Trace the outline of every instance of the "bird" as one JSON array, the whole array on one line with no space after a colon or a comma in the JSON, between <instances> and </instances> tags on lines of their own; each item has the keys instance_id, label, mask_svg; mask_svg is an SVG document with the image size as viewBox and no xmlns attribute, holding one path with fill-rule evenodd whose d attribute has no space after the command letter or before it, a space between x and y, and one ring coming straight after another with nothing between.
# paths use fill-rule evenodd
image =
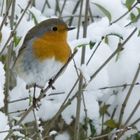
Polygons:
<instances>
[{"instance_id":1,"label":"bird","mask_svg":"<svg viewBox=\"0 0 140 140\"><path fill-rule=\"evenodd\" d=\"M68 31L75 29L75 27L69 27L62 19L58 18L53 18L42 21L38 24L32 28L28 31L25 37L22 45L20 49L17 57L14 64L13 68L17 76L18 76L25 81L26 85L27 85L26 88L30 88L34 86L38 87L42 89L46 84L46 83L54 77L66 63L72 52L69 45L67 41L67 35Z\"/></svg>"}]
</instances>

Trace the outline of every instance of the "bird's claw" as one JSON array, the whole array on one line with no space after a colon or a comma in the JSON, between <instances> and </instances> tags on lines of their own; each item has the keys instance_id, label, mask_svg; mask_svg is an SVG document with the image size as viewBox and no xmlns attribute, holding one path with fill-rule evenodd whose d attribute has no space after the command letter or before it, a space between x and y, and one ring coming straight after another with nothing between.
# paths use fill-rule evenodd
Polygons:
<instances>
[{"instance_id":1,"label":"bird's claw","mask_svg":"<svg viewBox=\"0 0 140 140\"><path fill-rule=\"evenodd\" d=\"M37 111L39 109L41 104L39 103L39 99L34 97L33 98L33 106Z\"/></svg>"}]
</instances>

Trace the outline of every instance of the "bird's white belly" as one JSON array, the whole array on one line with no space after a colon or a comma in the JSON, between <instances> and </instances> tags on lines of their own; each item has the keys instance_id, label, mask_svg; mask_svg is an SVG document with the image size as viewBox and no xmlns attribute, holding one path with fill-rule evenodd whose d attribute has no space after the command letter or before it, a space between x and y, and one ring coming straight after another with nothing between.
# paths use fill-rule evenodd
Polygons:
<instances>
[{"instance_id":1,"label":"bird's white belly","mask_svg":"<svg viewBox=\"0 0 140 140\"><path fill-rule=\"evenodd\" d=\"M32 64L31 68L32 67L28 72L28 74L26 73L23 74L22 77L26 82L29 85L36 84L41 87L44 87L47 81L48 81L55 76L62 67L63 65L64 64L60 62L55 60L54 58L46 60L44 62L40 63L32 63Z\"/></svg>"}]
</instances>

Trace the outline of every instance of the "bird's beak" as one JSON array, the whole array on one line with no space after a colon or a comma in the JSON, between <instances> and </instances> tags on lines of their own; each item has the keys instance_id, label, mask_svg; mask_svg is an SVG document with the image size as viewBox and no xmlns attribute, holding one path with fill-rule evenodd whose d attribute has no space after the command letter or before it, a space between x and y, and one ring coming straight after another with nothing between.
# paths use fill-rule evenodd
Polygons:
<instances>
[{"instance_id":1,"label":"bird's beak","mask_svg":"<svg viewBox=\"0 0 140 140\"><path fill-rule=\"evenodd\" d=\"M75 29L75 27L68 27L67 30L69 31Z\"/></svg>"}]
</instances>

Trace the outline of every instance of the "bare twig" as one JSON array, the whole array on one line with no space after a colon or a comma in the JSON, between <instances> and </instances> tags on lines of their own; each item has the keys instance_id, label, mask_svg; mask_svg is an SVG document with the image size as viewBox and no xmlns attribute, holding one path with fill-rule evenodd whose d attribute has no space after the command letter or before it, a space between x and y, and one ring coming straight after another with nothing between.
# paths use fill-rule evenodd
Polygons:
<instances>
[{"instance_id":1,"label":"bare twig","mask_svg":"<svg viewBox=\"0 0 140 140\"><path fill-rule=\"evenodd\" d=\"M62 7L60 11L60 13L59 17L61 17L62 14L67 1L68 0L64 0Z\"/></svg>"},{"instance_id":2,"label":"bare twig","mask_svg":"<svg viewBox=\"0 0 140 140\"><path fill-rule=\"evenodd\" d=\"M11 112L7 113L10 114L19 113L27 111L27 109L22 109L24 110L18 110ZM11 121L10 120L10 122L11 122Z\"/></svg>"},{"instance_id":3,"label":"bare twig","mask_svg":"<svg viewBox=\"0 0 140 140\"><path fill-rule=\"evenodd\" d=\"M103 37L102 39L97 45L93 52L89 58L86 64L87 66L93 57L95 53L99 47L103 40Z\"/></svg>"},{"instance_id":4,"label":"bare twig","mask_svg":"<svg viewBox=\"0 0 140 140\"><path fill-rule=\"evenodd\" d=\"M120 111L119 121L118 125L119 123L119 127L121 127L121 125L122 121L125 108L129 98L131 94L134 87L134 83L135 84L140 72L140 63L139 65L136 72L132 82L132 84L129 89L129 90L123 103Z\"/></svg>"},{"instance_id":5,"label":"bare twig","mask_svg":"<svg viewBox=\"0 0 140 140\"><path fill-rule=\"evenodd\" d=\"M88 129L88 117L86 105L84 94L82 92L82 99L84 108L85 116L85 121L86 131L85 135L87 138L88 131L87 133Z\"/></svg>"},{"instance_id":6,"label":"bare twig","mask_svg":"<svg viewBox=\"0 0 140 140\"><path fill-rule=\"evenodd\" d=\"M100 88L98 89L101 90L102 90L114 88L122 88L120 87L125 88L132 85L132 84L126 84L128 83L125 84L112 86L108 86ZM140 83L138 82L133 84L134 86L140 85Z\"/></svg>"},{"instance_id":7,"label":"bare twig","mask_svg":"<svg viewBox=\"0 0 140 140\"><path fill-rule=\"evenodd\" d=\"M137 110L140 105L140 99L135 106L131 113L125 122L124 125L125 127L127 125L133 116L134 114Z\"/></svg>"},{"instance_id":8,"label":"bare twig","mask_svg":"<svg viewBox=\"0 0 140 140\"><path fill-rule=\"evenodd\" d=\"M117 49L116 47L116 50L109 56L111 57L107 57L109 58L99 67L91 77L91 81L90 79L91 82L96 76L104 67L105 65L106 67L106 65L118 52L122 51L123 47L129 40L134 34L137 30L137 28L135 28L125 40L124 42L120 44L119 42Z\"/></svg>"},{"instance_id":9,"label":"bare twig","mask_svg":"<svg viewBox=\"0 0 140 140\"><path fill-rule=\"evenodd\" d=\"M23 98L15 100L9 101L9 103L13 103L25 100L29 99L29 97L24 97L26 98Z\"/></svg>"},{"instance_id":10,"label":"bare twig","mask_svg":"<svg viewBox=\"0 0 140 140\"><path fill-rule=\"evenodd\" d=\"M13 30L14 22L15 9L15 4L16 0L11 0L12 2L12 6L10 18L10 22L11 30Z\"/></svg>"},{"instance_id":11,"label":"bare twig","mask_svg":"<svg viewBox=\"0 0 140 140\"><path fill-rule=\"evenodd\" d=\"M0 15L2 16L4 7L4 0L2 0L1 9Z\"/></svg>"},{"instance_id":12,"label":"bare twig","mask_svg":"<svg viewBox=\"0 0 140 140\"><path fill-rule=\"evenodd\" d=\"M75 127L74 140L79 140L80 132L80 122L79 124L80 119L81 105L81 98L83 93L82 89L83 89L82 85L83 87L83 77L81 72L80 74L79 87L79 91L80 91L78 95L77 96L77 101L76 114L75 123ZM88 18L89 4L89 0L86 1L85 10L85 18L83 26L83 37L86 37L87 35ZM81 65L85 63L85 61L86 47L84 46L82 47L81 60ZM80 12L81 12L83 5L83 0L80 2L82 3L80 8L81 8ZM79 21L81 21L81 16L79 17ZM76 33L79 34L79 32ZM79 14L81 15L81 13Z\"/></svg>"},{"instance_id":13,"label":"bare twig","mask_svg":"<svg viewBox=\"0 0 140 140\"><path fill-rule=\"evenodd\" d=\"M39 129L38 120L37 119L35 110L33 108L33 113L35 121L35 125L36 131L38 138L38 140L42 140L42 136L40 130Z\"/></svg>"},{"instance_id":14,"label":"bare twig","mask_svg":"<svg viewBox=\"0 0 140 140\"><path fill-rule=\"evenodd\" d=\"M54 125L55 121L60 115L63 111L64 109L64 107L69 98L71 94L75 88L79 81L79 76L78 79L76 81L68 94L62 104L57 112L51 120L51 122L50 120L48 125L47 123L47 127L46 134L48 134L52 126ZM49 126L49 127L48 128L48 126Z\"/></svg>"},{"instance_id":15,"label":"bare twig","mask_svg":"<svg viewBox=\"0 0 140 140\"><path fill-rule=\"evenodd\" d=\"M5 14L1 24L0 27L0 31L1 31L3 26L5 23L7 18L12 4L12 0L11 1L9 4Z\"/></svg>"},{"instance_id":16,"label":"bare twig","mask_svg":"<svg viewBox=\"0 0 140 140\"><path fill-rule=\"evenodd\" d=\"M136 119L132 124L131 122L130 126L135 126L135 124L137 124L140 120L140 118Z\"/></svg>"},{"instance_id":17,"label":"bare twig","mask_svg":"<svg viewBox=\"0 0 140 140\"><path fill-rule=\"evenodd\" d=\"M112 131L108 133L102 135L96 136L92 138L92 137L87 138L86 140L96 140L101 139L107 137L110 139L111 137L120 133L125 132L133 128L131 127L126 127L123 129L118 129L114 131Z\"/></svg>"},{"instance_id":18,"label":"bare twig","mask_svg":"<svg viewBox=\"0 0 140 140\"><path fill-rule=\"evenodd\" d=\"M110 25L111 25L119 21L120 20L133 10L138 4L138 2L136 2L130 9L118 18L110 23Z\"/></svg>"},{"instance_id":19,"label":"bare twig","mask_svg":"<svg viewBox=\"0 0 140 140\"><path fill-rule=\"evenodd\" d=\"M25 130L23 128L20 128L16 129L12 129L12 131L20 131ZM0 131L0 133L6 133L10 131L11 130L3 130L5 131ZM27 130L31 130L35 128L33 128L27 128ZM4 140L5 140L5 139L4 138Z\"/></svg>"},{"instance_id":20,"label":"bare twig","mask_svg":"<svg viewBox=\"0 0 140 140\"><path fill-rule=\"evenodd\" d=\"M78 0L73 10L72 15L74 15L76 12L79 6L80 2L80 0ZM71 26L72 25L73 17L73 16L72 16L69 21L69 25ZM80 16L79 14L78 17ZM78 23L78 25L79 25L79 24Z\"/></svg>"},{"instance_id":21,"label":"bare twig","mask_svg":"<svg viewBox=\"0 0 140 140\"><path fill-rule=\"evenodd\" d=\"M51 7L48 1L49 0L46 0L41 11L41 13L43 13L47 4L48 8L52 8Z\"/></svg>"}]
</instances>

